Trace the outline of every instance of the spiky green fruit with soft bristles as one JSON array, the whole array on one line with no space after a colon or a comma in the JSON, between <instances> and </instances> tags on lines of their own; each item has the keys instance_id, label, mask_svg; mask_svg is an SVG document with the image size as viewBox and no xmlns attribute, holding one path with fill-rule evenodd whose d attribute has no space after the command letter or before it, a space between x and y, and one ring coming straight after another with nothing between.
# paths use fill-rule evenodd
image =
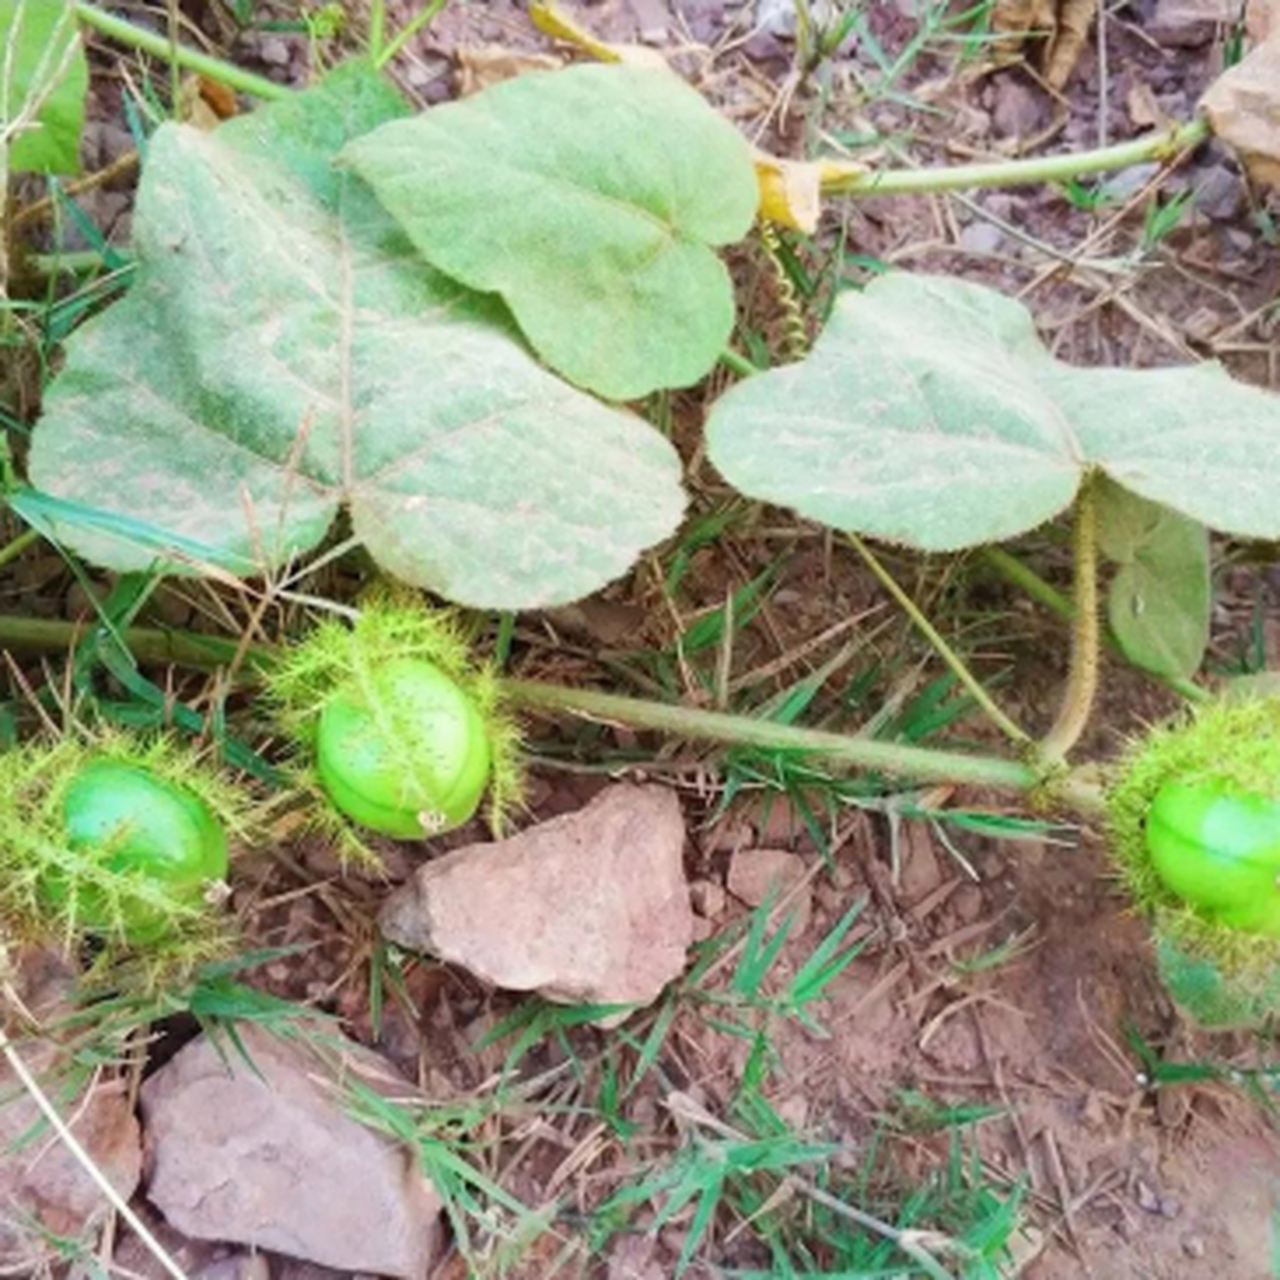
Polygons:
<instances>
[{"instance_id":1,"label":"spiky green fruit with soft bristles","mask_svg":"<svg viewBox=\"0 0 1280 1280\"><path fill-rule=\"evenodd\" d=\"M267 685L285 730L305 752L307 781L326 798L333 812L364 829L401 839L424 838L460 826L475 814L486 794L489 823L498 830L522 791L518 731L501 704L493 670L473 660L454 613L390 598L377 598L362 609L353 623L327 619L270 672ZM361 841L347 828L339 833L344 850L361 852Z\"/></svg>"},{"instance_id":2,"label":"spiky green fruit with soft bristles","mask_svg":"<svg viewBox=\"0 0 1280 1280\"><path fill-rule=\"evenodd\" d=\"M115 733L26 744L0 756L0 922L7 937L72 946L92 937L108 955L145 954L171 970L215 954L226 932L221 904L225 897L230 840L247 837L253 824L251 802L192 749L163 736L141 739Z\"/></svg>"},{"instance_id":3,"label":"spiky green fruit with soft bristles","mask_svg":"<svg viewBox=\"0 0 1280 1280\"><path fill-rule=\"evenodd\" d=\"M1204 1027L1255 1026L1280 1012L1280 698L1273 694L1216 700L1178 722L1157 728L1130 750L1107 797L1113 850L1137 906L1153 921L1160 971L1175 1001Z\"/></svg>"}]
</instances>

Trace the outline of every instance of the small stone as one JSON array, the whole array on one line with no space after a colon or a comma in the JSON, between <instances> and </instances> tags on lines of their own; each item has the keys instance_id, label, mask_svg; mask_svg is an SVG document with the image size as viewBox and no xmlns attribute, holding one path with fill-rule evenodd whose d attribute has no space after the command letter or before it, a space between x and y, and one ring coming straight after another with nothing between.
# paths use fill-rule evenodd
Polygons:
<instances>
[{"instance_id":1,"label":"small stone","mask_svg":"<svg viewBox=\"0 0 1280 1280\"><path fill-rule=\"evenodd\" d=\"M715 920L723 916L727 908L727 895L723 886L713 881L704 879L693 882L690 886L690 900L694 911L700 916L708 920Z\"/></svg>"},{"instance_id":2,"label":"small stone","mask_svg":"<svg viewBox=\"0 0 1280 1280\"><path fill-rule=\"evenodd\" d=\"M1099 190L1107 199L1117 203L1122 203L1130 198L1150 182L1162 168L1158 163L1145 163L1127 167L1104 179L1100 184Z\"/></svg>"},{"instance_id":3,"label":"small stone","mask_svg":"<svg viewBox=\"0 0 1280 1280\"><path fill-rule=\"evenodd\" d=\"M1195 208L1209 218L1220 221L1231 221L1240 215L1246 205L1246 194L1244 184L1239 175L1226 165L1219 164L1203 169L1196 179L1194 189Z\"/></svg>"},{"instance_id":4,"label":"small stone","mask_svg":"<svg viewBox=\"0 0 1280 1280\"><path fill-rule=\"evenodd\" d=\"M992 224L984 222L975 222L963 227L959 237L959 247L965 252L978 255L988 255L996 253L1004 242L1004 233Z\"/></svg>"},{"instance_id":5,"label":"small stone","mask_svg":"<svg viewBox=\"0 0 1280 1280\"><path fill-rule=\"evenodd\" d=\"M745 849L737 852L731 860L727 877L728 890L751 907L759 907L768 900L781 901L795 886L804 885L807 875L806 863L800 856L785 850L773 849ZM810 890L806 886L798 889L783 911L783 915L794 913L795 918L790 930L790 937L799 937L809 925L812 907Z\"/></svg>"},{"instance_id":6,"label":"small stone","mask_svg":"<svg viewBox=\"0 0 1280 1280\"><path fill-rule=\"evenodd\" d=\"M323 1085L323 1064L303 1043L283 1040L249 1023L236 1027L250 1062L229 1042L217 1045L205 1035L194 1040L142 1085L141 1102L148 1156L147 1195L169 1223L191 1238L221 1240L276 1251L348 1272L363 1271L415 1280L427 1275L438 1240L440 1201L409 1152L349 1117L337 1089ZM342 1069L369 1089L401 1097L412 1096L411 1087L377 1056L352 1042L341 1046Z\"/></svg>"},{"instance_id":7,"label":"small stone","mask_svg":"<svg viewBox=\"0 0 1280 1280\"><path fill-rule=\"evenodd\" d=\"M195 615L195 610L179 589L168 586L162 583L153 594L147 604L146 611L150 619L164 626L175 629L183 629L191 625Z\"/></svg>"},{"instance_id":8,"label":"small stone","mask_svg":"<svg viewBox=\"0 0 1280 1280\"><path fill-rule=\"evenodd\" d=\"M1043 96L1038 90L1014 73L1002 73L993 79L995 97L991 109L993 127L1000 137L1022 139L1031 137L1043 127L1045 120L1045 106Z\"/></svg>"},{"instance_id":9,"label":"small stone","mask_svg":"<svg viewBox=\"0 0 1280 1280\"><path fill-rule=\"evenodd\" d=\"M639 38L643 43L656 45L665 43L668 38L668 26L670 19L670 13L664 0L628 0L628 4L635 17Z\"/></svg>"},{"instance_id":10,"label":"small stone","mask_svg":"<svg viewBox=\"0 0 1280 1280\"><path fill-rule=\"evenodd\" d=\"M215 1260L193 1275L192 1280L271 1280L270 1268L265 1256L256 1252L238 1251L229 1256Z\"/></svg>"},{"instance_id":11,"label":"small stone","mask_svg":"<svg viewBox=\"0 0 1280 1280\"><path fill-rule=\"evenodd\" d=\"M1182 1209L1181 1202L1176 1197L1162 1196L1159 1203L1159 1211L1162 1216L1169 1219L1174 1219L1181 1215Z\"/></svg>"},{"instance_id":12,"label":"small stone","mask_svg":"<svg viewBox=\"0 0 1280 1280\"><path fill-rule=\"evenodd\" d=\"M1209 43L1219 30L1230 26L1238 20L1240 6L1237 0L1159 0L1146 29L1151 38L1164 46L1192 48Z\"/></svg>"},{"instance_id":13,"label":"small stone","mask_svg":"<svg viewBox=\"0 0 1280 1280\"><path fill-rule=\"evenodd\" d=\"M685 830L678 800L670 789L617 784L604 790L582 809L539 824L507 840L465 846L426 865L387 900L380 915L381 929L390 940L460 965L491 984L513 990L534 991L560 1003L648 1004L683 970L695 923L683 867Z\"/></svg>"},{"instance_id":14,"label":"small stone","mask_svg":"<svg viewBox=\"0 0 1280 1280\"><path fill-rule=\"evenodd\" d=\"M755 26L757 30L776 37L789 39L794 37L797 25L797 15L794 0L757 0L755 19Z\"/></svg>"},{"instance_id":15,"label":"small stone","mask_svg":"<svg viewBox=\"0 0 1280 1280\"><path fill-rule=\"evenodd\" d=\"M808 1124L810 1108L809 1099L802 1093L793 1093L775 1105L775 1112L793 1132L803 1131Z\"/></svg>"},{"instance_id":16,"label":"small stone","mask_svg":"<svg viewBox=\"0 0 1280 1280\"><path fill-rule=\"evenodd\" d=\"M268 65L284 67L288 66L291 60L291 53L288 41L277 35L267 35L258 42L257 51L258 59Z\"/></svg>"},{"instance_id":17,"label":"small stone","mask_svg":"<svg viewBox=\"0 0 1280 1280\"><path fill-rule=\"evenodd\" d=\"M1187 1257L1193 1259L1201 1259L1205 1257L1207 1252L1207 1247L1203 1237L1194 1234L1184 1237L1181 1243L1182 1250Z\"/></svg>"},{"instance_id":18,"label":"small stone","mask_svg":"<svg viewBox=\"0 0 1280 1280\"><path fill-rule=\"evenodd\" d=\"M1139 1208L1143 1211L1150 1214L1159 1214L1161 1210L1161 1203L1160 1199L1150 1184L1140 1177L1135 1183L1134 1190L1135 1200Z\"/></svg>"},{"instance_id":19,"label":"small stone","mask_svg":"<svg viewBox=\"0 0 1280 1280\"><path fill-rule=\"evenodd\" d=\"M695 40L705 44L712 44L724 23L725 0L673 0L673 8L683 19L690 33Z\"/></svg>"}]
</instances>

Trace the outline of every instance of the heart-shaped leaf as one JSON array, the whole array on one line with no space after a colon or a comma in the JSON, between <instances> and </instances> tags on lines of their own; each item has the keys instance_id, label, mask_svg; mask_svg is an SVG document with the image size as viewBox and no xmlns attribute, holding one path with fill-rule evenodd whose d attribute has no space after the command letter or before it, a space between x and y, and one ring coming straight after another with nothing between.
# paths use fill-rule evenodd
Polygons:
<instances>
[{"instance_id":1,"label":"heart-shaped leaf","mask_svg":"<svg viewBox=\"0 0 1280 1280\"><path fill-rule=\"evenodd\" d=\"M79 146L84 122L88 69L77 26L74 5L68 0L0 0L0 145L8 149L8 167L11 172L76 173L79 168Z\"/></svg>"},{"instance_id":2,"label":"heart-shaped leaf","mask_svg":"<svg viewBox=\"0 0 1280 1280\"><path fill-rule=\"evenodd\" d=\"M428 262L472 288L500 293L541 358L569 379L613 399L632 399L658 388L689 385L708 373L731 333L735 303L728 272L710 248L739 240L751 226L759 198L750 148L737 131L673 73L611 64L517 77L474 96L383 127L348 147L341 157L358 169Z\"/></svg>"},{"instance_id":3,"label":"heart-shaped leaf","mask_svg":"<svg viewBox=\"0 0 1280 1280\"><path fill-rule=\"evenodd\" d=\"M1203 525L1129 492L1114 483L1104 482L1098 490L1099 545L1104 554L1119 566L1108 591L1108 614L1111 630L1126 657L1136 665L1161 676L1187 678L1198 670L1209 640L1211 596L1209 536Z\"/></svg>"},{"instance_id":4,"label":"heart-shaped leaf","mask_svg":"<svg viewBox=\"0 0 1280 1280\"><path fill-rule=\"evenodd\" d=\"M1152 370L1085 369L1059 363L1041 346L1026 308L994 291L954 279L893 274L875 280L864 293L841 296L828 327L804 362L748 379L720 398L707 423L710 458L728 481L752 497L792 507L814 520L930 550L954 550L1015 536L1051 518L1071 502L1084 472L1095 467L1131 491L1215 528L1245 536L1280 537L1280 397L1232 381L1216 364Z\"/></svg>"},{"instance_id":5,"label":"heart-shaped leaf","mask_svg":"<svg viewBox=\"0 0 1280 1280\"><path fill-rule=\"evenodd\" d=\"M237 572L266 571L320 542L345 502L356 534L389 572L462 603L511 609L578 599L625 571L639 552L673 531L683 507L678 456L663 437L632 415L605 406L545 372L524 349L503 309L425 266L355 175L335 172L328 160L341 144L401 111L399 100L364 67L338 71L323 86L208 133L167 125L152 140L134 219L139 277L126 299L81 329L68 344L66 366L48 392L29 463L33 482L58 497L99 509L93 526L58 523L64 536L109 568L139 569L152 561L153 547L106 532L102 512L141 518L164 530L174 548L205 546L214 562Z\"/></svg>"}]
</instances>

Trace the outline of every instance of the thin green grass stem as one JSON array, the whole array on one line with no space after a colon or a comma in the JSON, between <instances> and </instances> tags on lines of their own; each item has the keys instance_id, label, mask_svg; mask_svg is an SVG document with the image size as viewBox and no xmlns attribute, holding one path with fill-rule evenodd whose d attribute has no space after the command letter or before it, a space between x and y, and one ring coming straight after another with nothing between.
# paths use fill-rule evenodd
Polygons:
<instances>
[{"instance_id":1,"label":"thin green grass stem","mask_svg":"<svg viewBox=\"0 0 1280 1280\"><path fill-rule=\"evenodd\" d=\"M369 55L375 66L381 66L381 60L385 37L385 0L371 0L369 8L368 33L368 47Z\"/></svg>"},{"instance_id":2,"label":"thin green grass stem","mask_svg":"<svg viewBox=\"0 0 1280 1280\"><path fill-rule=\"evenodd\" d=\"M384 48L375 46L370 50L375 68L381 69L400 52L410 39L434 20L445 7L449 0L433 0L402 27Z\"/></svg>"},{"instance_id":3,"label":"thin green grass stem","mask_svg":"<svg viewBox=\"0 0 1280 1280\"><path fill-rule=\"evenodd\" d=\"M178 67L205 76L234 90L267 101L283 99L294 92L289 86L279 84L220 59L185 46L172 43L168 37L148 31L82 0L77 0L75 11L80 23L121 44L171 62Z\"/></svg>"},{"instance_id":4,"label":"thin green grass stem","mask_svg":"<svg viewBox=\"0 0 1280 1280\"><path fill-rule=\"evenodd\" d=\"M0 548L0 567L4 566L20 556L27 548L37 542L41 536L36 529L28 529L14 538L6 545Z\"/></svg>"},{"instance_id":5,"label":"thin green grass stem","mask_svg":"<svg viewBox=\"0 0 1280 1280\"><path fill-rule=\"evenodd\" d=\"M1033 740L1007 714L1002 711L954 650L904 591L875 555L857 535L850 533L847 537L877 578L932 646L969 694L997 727L1012 741L1020 745L1030 745Z\"/></svg>"},{"instance_id":6,"label":"thin green grass stem","mask_svg":"<svg viewBox=\"0 0 1280 1280\"><path fill-rule=\"evenodd\" d=\"M952 190L1063 182L1088 173L1115 170L1154 160L1168 162L1207 139L1212 131L1202 116L1174 127L1109 147L1030 158L965 165L896 170L879 170L840 175L821 184L824 195L882 196L932 193Z\"/></svg>"},{"instance_id":7,"label":"thin green grass stem","mask_svg":"<svg viewBox=\"0 0 1280 1280\"><path fill-rule=\"evenodd\" d=\"M747 377L762 372L760 368L747 358L731 348L727 347L721 351L718 362L731 372L743 377Z\"/></svg>"},{"instance_id":8,"label":"thin green grass stem","mask_svg":"<svg viewBox=\"0 0 1280 1280\"><path fill-rule=\"evenodd\" d=\"M1071 602L1021 560L1003 548L991 546L982 549L980 555L990 566L1025 593L1028 597L1065 621L1070 622L1074 615L1074 607ZM1214 694L1192 680L1176 676L1144 672L1193 703L1203 703L1211 700ZM1110 628L1106 626L1103 637L1108 648L1119 656L1124 657L1123 650Z\"/></svg>"}]
</instances>

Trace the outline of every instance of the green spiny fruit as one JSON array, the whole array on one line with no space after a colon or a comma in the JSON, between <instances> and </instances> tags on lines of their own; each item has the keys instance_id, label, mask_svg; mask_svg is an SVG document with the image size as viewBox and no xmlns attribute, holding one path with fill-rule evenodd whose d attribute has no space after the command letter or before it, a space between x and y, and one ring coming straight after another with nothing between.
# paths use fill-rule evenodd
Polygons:
<instances>
[{"instance_id":1,"label":"green spiny fruit","mask_svg":"<svg viewBox=\"0 0 1280 1280\"><path fill-rule=\"evenodd\" d=\"M199 934L211 937L221 929L216 907L228 870L229 835L245 836L249 825L247 801L188 749L165 738L140 740L116 734L85 742L77 738L26 745L6 754L0 770L0 920L13 935L69 943L88 935L134 950L164 950L183 940L199 950Z\"/></svg>"},{"instance_id":2,"label":"green spiny fruit","mask_svg":"<svg viewBox=\"0 0 1280 1280\"><path fill-rule=\"evenodd\" d=\"M1280 762L1280 698L1272 695L1217 700L1181 721L1155 730L1130 750L1108 797L1113 849L1135 901L1154 921L1161 972L1175 999L1204 1026L1251 1025L1280 1009Z\"/></svg>"},{"instance_id":3,"label":"green spiny fruit","mask_svg":"<svg viewBox=\"0 0 1280 1280\"><path fill-rule=\"evenodd\" d=\"M500 707L493 673L472 661L452 614L426 611L419 604L377 599L363 610L353 626L328 620L289 653L269 677L269 688L287 732L311 755L315 783L336 812L361 827L401 839L420 838L452 829L470 820L488 792L490 821L496 828L520 791L516 729Z\"/></svg>"}]
</instances>

